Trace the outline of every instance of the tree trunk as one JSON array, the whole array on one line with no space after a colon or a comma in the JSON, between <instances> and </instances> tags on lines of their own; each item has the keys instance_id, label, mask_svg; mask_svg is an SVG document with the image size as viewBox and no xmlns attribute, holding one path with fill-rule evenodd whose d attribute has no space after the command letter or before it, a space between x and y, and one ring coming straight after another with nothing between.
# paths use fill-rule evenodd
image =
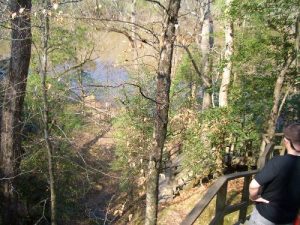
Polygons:
<instances>
[{"instance_id":1,"label":"tree trunk","mask_svg":"<svg viewBox=\"0 0 300 225\"><path fill-rule=\"evenodd\" d=\"M295 42L296 58L296 68L297 74L299 77L300 71L300 66L299 62L300 58L299 48L300 44L300 12L297 17L296 25L296 29Z\"/></svg>"},{"instance_id":2,"label":"tree trunk","mask_svg":"<svg viewBox=\"0 0 300 225\"><path fill-rule=\"evenodd\" d=\"M42 56L40 73L42 80L43 105L42 115L43 119L44 129L44 136L47 148L48 162L49 184L50 188L51 216L51 225L56 225L56 196L54 176L53 168L52 151L52 145L50 140L49 117L48 95L47 92L48 90L46 80L48 68L48 49L49 33L50 27L49 16L47 12L42 15L42 45L43 47L42 52ZM50 9L52 3L48 0L44 2L46 9Z\"/></svg>"},{"instance_id":3,"label":"tree trunk","mask_svg":"<svg viewBox=\"0 0 300 225\"><path fill-rule=\"evenodd\" d=\"M147 187L146 200L146 212L145 225L155 225L157 222L158 190L159 173L161 168L162 154L166 137L168 120L169 100L169 96L171 81L171 73L174 43L176 37L175 32L175 26L177 23L178 16L181 0L170 0L167 12L167 18L161 47L157 78L156 110L154 138L155 137L153 149L150 155Z\"/></svg>"},{"instance_id":4,"label":"tree trunk","mask_svg":"<svg viewBox=\"0 0 300 225\"><path fill-rule=\"evenodd\" d=\"M206 0L204 3L204 16L202 28L201 33L201 38L200 47L202 58L201 64L202 70L202 74L207 75L205 76L209 77L211 70L209 57L214 43L213 32L213 22L211 12L211 2L210 0ZM203 88L204 93L203 95L202 110L204 110L211 107L212 103L212 99L210 91L207 89L211 88L211 84L207 86L204 82L204 90Z\"/></svg>"},{"instance_id":5,"label":"tree trunk","mask_svg":"<svg viewBox=\"0 0 300 225\"><path fill-rule=\"evenodd\" d=\"M211 94L209 90L206 90L210 87L204 87L203 92L202 110L204 110L210 108L211 108L212 104L212 98Z\"/></svg>"},{"instance_id":6,"label":"tree trunk","mask_svg":"<svg viewBox=\"0 0 300 225\"><path fill-rule=\"evenodd\" d=\"M3 199L2 223L11 225L20 224L20 221L17 210L18 202L15 184L13 177L17 175L20 159L22 153L21 146L21 131L22 125L21 118L25 93L31 53L31 23L30 19L31 5L31 0L25 0L21 1L15 0L10 1L10 11L18 14L11 21L12 32L11 49L11 55L9 72L5 84L5 94L3 102L2 117L1 123L2 127L1 134L1 175L8 178L11 177L11 179L3 180L1 184ZM20 8L25 8L24 12L21 15L19 12Z\"/></svg>"},{"instance_id":7,"label":"tree trunk","mask_svg":"<svg viewBox=\"0 0 300 225\"><path fill-rule=\"evenodd\" d=\"M190 99L193 103L194 102L196 101L197 93L197 85L195 81L191 81L189 86L190 90Z\"/></svg>"},{"instance_id":8,"label":"tree trunk","mask_svg":"<svg viewBox=\"0 0 300 225\"><path fill-rule=\"evenodd\" d=\"M264 151L266 146L273 138L275 134L276 128L276 123L282 107L280 107L280 101L282 93L282 89L283 85L287 72L294 60L296 60L296 71L299 72L298 58L298 54L300 42L300 36L299 32L300 26L300 16L298 15L296 19L295 28L295 48L296 56L291 56L287 58L279 75L277 78L274 89L273 98L273 105L267 124L267 128L262 140L260 148L260 153L261 155Z\"/></svg>"},{"instance_id":9,"label":"tree trunk","mask_svg":"<svg viewBox=\"0 0 300 225\"><path fill-rule=\"evenodd\" d=\"M277 78L274 89L273 100L273 106L268 120L267 125L266 133L261 145L260 150L261 154L262 154L265 148L266 144L270 142L273 138L275 133L276 122L278 117L279 111L280 101L282 92L282 88L284 81L286 75L290 66L294 60L295 59L294 55L293 57L289 57L284 64L282 69L278 77Z\"/></svg>"},{"instance_id":10,"label":"tree trunk","mask_svg":"<svg viewBox=\"0 0 300 225\"><path fill-rule=\"evenodd\" d=\"M138 55L137 43L136 26L136 1L138 0L132 0L131 11L131 21L132 25L131 29L132 33L132 44L133 50L132 48L133 54L133 58L134 68L136 71L137 72L139 64Z\"/></svg>"},{"instance_id":11,"label":"tree trunk","mask_svg":"<svg viewBox=\"0 0 300 225\"><path fill-rule=\"evenodd\" d=\"M232 68L233 45L234 32L233 29L233 22L230 15L229 16L230 7L231 9L232 0L227 0L225 1L226 7L226 12L225 31L224 29L225 35L225 54L224 58L225 62L225 66L223 70L222 79L219 94L219 107L226 107L228 104L228 93L229 87Z\"/></svg>"}]
</instances>

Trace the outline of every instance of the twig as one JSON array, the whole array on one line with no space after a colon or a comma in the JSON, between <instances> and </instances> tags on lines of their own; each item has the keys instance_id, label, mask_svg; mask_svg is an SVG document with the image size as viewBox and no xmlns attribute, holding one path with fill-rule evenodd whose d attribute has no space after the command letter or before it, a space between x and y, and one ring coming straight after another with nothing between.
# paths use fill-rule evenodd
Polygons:
<instances>
[{"instance_id":1,"label":"twig","mask_svg":"<svg viewBox=\"0 0 300 225\"><path fill-rule=\"evenodd\" d=\"M43 208L43 210L42 215L39 219L34 225L38 225L44 218L47 222L47 220L45 216L45 211L46 205L48 198L44 199L43 201L40 201L44 203Z\"/></svg>"},{"instance_id":2,"label":"twig","mask_svg":"<svg viewBox=\"0 0 300 225\"><path fill-rule=\"evenodd\" d=\"M89 20L100 21L111 22L122 23L130 25L132 25L136 26L136 27L141 29L150 34L156 39L157 43L159 43L160 42L159 37L155 34L153 30L149 29L142 25L128 21L118 19L106 18L88 17L71 17L67 15L64 15L63 18L73 18L79 20Z\"/></svg>"},{"instance_id":3,"label":"twig","mask_svg":"<svg viewBox=\"0 0 300 225\"><path fill-rule=\"evenodd\" d=\"M162 5L159 1L153 0L146 0L147 2L151 2L156 4L160 7L166 12L167 12L167 10L164 5Z\"/></svg>"},{"instance_id":4,"label":"twig","mask_svg":"<svg viewBox=\"0 0 300 225\"><path fill-rule=\"evenodd\" d=\"M115 195L113 195L110 199L110 200L107 207L105 215L104 224L102 225L106 225L106 224L108 217L109 208L112 201Z\"/></svg>"},{"instance_id":5,"label":"twig","mask_svg":"<svg viewBox=\"0 0 300 225\"><path fill-rule=\"evenodd\" d=\"M100 87L105 88L103 87L108 88L114 88L125 87L123 86L128 85L133 86L138 88L141 95L145 98L157 104L163 104L161 103L160 103L153 99L145 95L142 89L142 87L137 84L125 82L125 83L120 84L116 85L109 85L95 84L85 85L88 87Z\"/></svg>"},{"instance_id":6,"label":"twig","mask_svg":"<svg viewBox=\"0 0 300 225\"><path fill-rule=\"evenodd\" d=\"M23 175L26 174L36 171L34 170L29 170L31 171L27 171L23 172L11 177L4 177L0 178L0 181L4 180L8 180L15 179L15 178Z\"/></svg>"},{"instance_id":7,"label":"twig","mask_svg":"<svg viewBox=\"0 0 300 225\"><path fill-rule=\"evenodd\" d=\"M279 110L278 108L277 118L278 118L280 114L285 103L286 99L289 94L291 87L290 89L290 85L287 89L285 94L280 105Z\"/></svg>"},{"instance_id":8,"label":"twig","mask_svg":"<svg viewBox=\"0 0 300 225\"><path fill-rule=\"evenodd\" d=\"M202 80L208 87L211 86L210 82L208 77L203 74L202 74L193 57L192 54L189 49L188 46L182 45L177 45L175 46L181 47L186 51L190 59L195 70L198 75Z\"/></svg>"}]
</instances>

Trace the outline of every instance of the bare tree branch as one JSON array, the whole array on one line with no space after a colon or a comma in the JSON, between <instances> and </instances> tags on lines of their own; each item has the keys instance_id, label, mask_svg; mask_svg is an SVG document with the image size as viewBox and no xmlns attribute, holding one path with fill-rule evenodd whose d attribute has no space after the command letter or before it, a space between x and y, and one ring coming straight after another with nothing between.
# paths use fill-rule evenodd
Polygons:
<instances>
[{"instance_id":1,"label":"bare tree branch","mask_svg":"<svg viewBox=\"0 0 300 225\"><path fill-rule=\"evenodd\" d=\"M125 83L120 84L116 85L110 85L94 84L85 85L88 87L99 87L114 88L125 87L123 86L128 85L133 86L138 88L141 95L145 98L157 104L162 104L158 102L150 97L147 96L143 91L142 87L137 84L125 82Z\"/></svg>"},{"instance_id":2,"label":"bare tree branch","mask_svg":"<svg viewBox=\"0 0 300 225\"><path fill-rule=\"evenodd\" d=\"M121 19L106 18L88 17L73 17L66 15L61 16L64 18L80 20L89 20L100 21L111 22L122 23L136 26L136 27L141 29L150 34L156 39L157 43L160 43L160 39L159 39L158 35L156 35L154 31L140 24L130 22L130 21L121 20Z\"/></svg>"},{"instance_id":3,"label":"bare tree branch","mask_svg":"<svg viewBox=\"0 0 300 225\"><path fill-rule=\"evenodd\" d=\"M32 170L28 171L22 172L14 176L10 177L4 177L0 178L0 181L7 180L11 180L23 175L26 174L34 172L36 170Z\"/></svg>"},{"instance_id":4,"label":"bare tree branch","mask_svg":"<svg viewBox=\"0 0 300 225\"><path fill-rule=\"evenodd\" d=\"M162 5L159 1L155 0L146 0L144 1L151 2L158 5L160 7L166 12L167 12L167 10L164 5Z\"/></svg>"},{"instance_id":5,"label":"bare tree branch","mask_svg":"<svg viewBox=\"0 0 300 225\"><path fill-rule=\"evenodd\" d=\"M175 46L181 47L186 51L191 61L196 72L202 81L203 81L205 85L209 87L210 85L211 87L211 82L210 82L208 77L201 73L201 72L192 54L187 46L183 45L177 45Z\"/></svg>"}]
</instances>

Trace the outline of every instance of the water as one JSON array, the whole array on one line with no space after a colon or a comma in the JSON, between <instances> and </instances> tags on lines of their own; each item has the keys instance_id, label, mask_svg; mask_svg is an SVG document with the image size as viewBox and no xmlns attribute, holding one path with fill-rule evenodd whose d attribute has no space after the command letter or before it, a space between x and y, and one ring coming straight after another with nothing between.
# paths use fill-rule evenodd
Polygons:
<instances>
[{"instance_id":1,"label":"water","mask_svg":"<svg viewBox=\"0 0 300 225\"><path fill-rule=\"evenodd\" d=\"M123 68L114 67L113 63L111 62L103 62L98 59L95 61L95 65L96 63L95 69L86 71L90 76L93 83L93 84L97 84L105 86L114 86L112 87L106 87L94 88L96 99L102 101L114 101L114 99L120 97L122 88L124 88L121 85L128 80L128 75L127 71ZM101 90L96 91L98 90L97 89L103 89Z\"/></svg>"},{"instance_id":2,"label":"water","mask_svg":"<svg viewBox=\"0 0 300 225\"><path fill-rule=\"evenodd\" d=\"M128 72L123 68L115 67L112 62L108 61L102 61L98 59L94 61L94 66L90 65L89 67L84 69L82 76L84 77L83 81L84 91L89 95L94 95L97 100L101 102L107 102L114 103L117 98L121 97L122 93L122 89L125 88L122 84L128 80ZM73 90L78 93L80 89L77 79L73 79L71 85ZM94 87L98 85L100 87Z\"/></svg>"}]
</instances>

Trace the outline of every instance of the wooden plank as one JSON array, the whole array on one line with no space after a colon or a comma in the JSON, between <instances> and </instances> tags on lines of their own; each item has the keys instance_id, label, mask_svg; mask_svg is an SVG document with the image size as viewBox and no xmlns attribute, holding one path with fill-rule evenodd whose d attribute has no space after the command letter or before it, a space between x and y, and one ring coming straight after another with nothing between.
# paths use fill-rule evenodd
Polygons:
<instances>
[{"instance_id":1,"label":"wooden plank","mask_svg":"<svg viewBox=\"0 0 300 225\"><path fill-rule=\"evenodd\" d=\"M191 211L184 219L181 223L181 225L190 225L194 223L202 212L204 211L207 206L211 201L216 194L222 186L226 180L226 178L224 177L220 177L208 190L203 197L195 206Z\"/></svg>"},{"instance_id":2,"label":"wooden plank","mask_svg":"<svg viewBox=\"0 0 300 225\"><path fill-rule=\"evenodd\" d=\"M216 205L216 211L215 215L219 214L218 217L218 218L215 222L216 225L223 225L224 221L225 212L226 204L227 189L228 185L228 181L226 181L219 190L217 194Z\"/></svg>"},{"instance_id":3,"label":"wooden plank","mask_svg":"<svg viewBox=\"0 0 300 225\"><path fill-rule=\"evenodd\" d=\"M217 212L217 213L213 219L209 224L210 225L216 225L217 223L217 221L219 221L222 215L222 213L221 212Z\"/></svg>"},{"instance_id":4,"label":"wooden plank","mask_svg":"<svg viewBox=\"0 0 300 225\"><path fill-rule=\"evenodd\" d=\"M223 217L229 214L239 210L241 208L247 208L250 203L244 202L242 202L240 203L228 206L225 207L225 212L224 210L222 214L222 212L218 212L213 219L209 224L210 225L214 225L218 224L218 222L221 218L222 217Z\"/></svg>"},{"instance_id":5,"label":"wooden plank","mask_svg":"<svg viewBox=\"0 0 300 225\"><path fill-rule=\"evenodd\" d=\"M226 178L226 182L227 181L243 177L250 176L251 176L257 173L259 171L257 170L250 170L252 171L247 171L234 173L222 176Z\"/></svg>"},{"instance_id":6,"label":"wooden plank","mask_svg":"<svg viewBox=\"0 0 300 225\"><path fill-rule=\"evenodd\" d=\"M242 195L241 202L246 202L248 206L249 202L249 186L251 179L251 177L249 176L247 177L245 177L244 180ZM246 208L242 208L239 213L239 221L244 222L246 218L247 214L247 206Z\"/></svg>"},{"instance_id":7,"label":"wooden plank","mask_svg":"<svg viewBox=\"0 0 300 225\"><path fill-rule=\"evenodd\" d=\"M239 211L241 209L247 208L249 204L249 202L242 202L232 205L226 207L225 211L225 215L227 215L236 211Z\"/></svg>"}]
</instances>

